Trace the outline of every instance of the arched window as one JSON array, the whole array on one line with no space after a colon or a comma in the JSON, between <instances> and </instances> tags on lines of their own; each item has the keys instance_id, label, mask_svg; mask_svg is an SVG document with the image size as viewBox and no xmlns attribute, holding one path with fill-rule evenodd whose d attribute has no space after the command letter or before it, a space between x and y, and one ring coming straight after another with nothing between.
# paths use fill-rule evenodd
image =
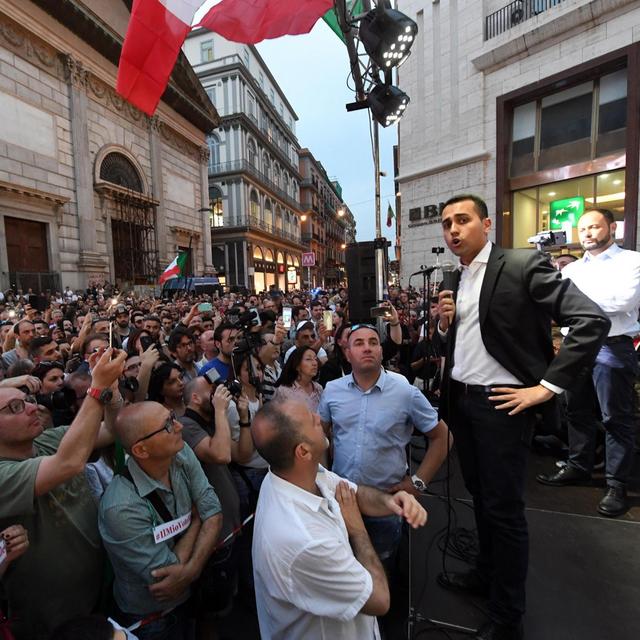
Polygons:
<instances>
[{"instance_id":1,"label":"arched window","mask_svg":"<svg viewBox=\"0 0 640 640\"><path fill-rule=\"evenodd\" d=\"M260 204L258 195L255 190L251 190L250 197L250 215L252 218L259 219L260 215Z\"/></svg>"},{"instance_id":2,"label":"arched window","mask_svg":"<svg viewBox=\"0 0 640 640\"><path fill-rule=\"evenodd\" d=\"M258 246L255 246L253 252L253 258L261 261L265 258L263 258L263 253L262 249Z\"/></svg>"},{"instance_id":3,"label":"arched window","mask_svg":"<svg viewBox=\"0 0 640 640\"><path fill-rule=\"evenodd\" d=\"M273 263L274 261L273 251L269 249L265 249L265 262Z\"/></svg>"},{"instance_id":4,"label":"arched window","mask_svg":"<svg viewBox=\"0 0 640 640\"><path fill-rule=\"evenodd\" d=\"M223 203L221 190L215 186L211 186L209 189L209 219L211 227L223 227Z\"/></svg>"},{"instance_id":5,"label":"arched window","mask_svg":"<svg viewBox=\"0 0 640 640\"><path fill-rule=\"evenodd\" d=\"M266 152L263 155L263 172L265 176L269 179L271 179L271 164L268 156Z\"/></svg>"},{"instance_id":6,"label":"arched window","mask_svg":"<svg viewBox=\"0 0 640 640\"><path fill-rule=\"evenodd\" d=\"M276 208L276 217L275 226L278 231L282 231L283 226L282 213L281 209L278 205Z\"/></svg>"},{"instance_id":7,"label":"arched window","mask_svg":"<svg viewBox=\"0 0 640 640\"><path fill-rule=\"evenodd\" d=\"M209 151L209 160L208 169L210 173L214 173L218 170L218 166L220 163L220 140L217 135L213 134L207 135L207 144Z\"/></svg>"},{"instance_id":8,"label":"arched window","mask_svg":"<svg viewBox=\"0 0 640 640\"><path fill-rule=\"evenodd\" d=\"M276 187L280 188L281 186L281 174L280 167L276 164L274 167L274 182L276 186Z\"/></svg>"},{"instance_id":9,"label":"arched window","mask_svg":"<svg viewBox=\"0 0 640 640\"><path fill-rule=\"evenodd\" d=\"M288 196L289 194L289 178L287 173L283 171L283 189Z\"/></svg>"},{"instance_id":10,"label":"arched window","mask_svg":"<svg viewBox=\"0 0 640 640\"><path fill-rule=\"evenodd\" d=\"M273 221L272 204L269 198L265 199L264 209L265 213L264 216L264 220L270 229L273 225Z\"/></svg>"},{"instance_id":11,"label":"arched window","mask_svg":"<svg viewBox=\"0 0 640 640\"><path fill-rule=\"evenodd\" d=\"M255 142L251 139L249 139L247 145L247 157L248 161L252 166L256 167L257 159L257 154Z\"/></svg>"},{"instance_id":12,"label":"arched window","mask_svg":"<svg viewBox=\"0 0 640 640\"><path fill-rule=\"evenodd\" d=\"M139 192L143 192L143 184L136 168L130 160L123 154L116 152L110 152L104 158L100 166L100 179L131 190Z\"/></svg>"}]
</instances>

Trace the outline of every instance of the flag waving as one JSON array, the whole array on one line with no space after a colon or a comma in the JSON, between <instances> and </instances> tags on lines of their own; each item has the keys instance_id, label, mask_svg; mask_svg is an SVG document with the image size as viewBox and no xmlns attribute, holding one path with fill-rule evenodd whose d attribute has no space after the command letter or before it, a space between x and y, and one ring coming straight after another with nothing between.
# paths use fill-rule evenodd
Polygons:
<instances>
[{"instance_id":1,"label":"flag waving","mask_svg":"<svg viewBox=\"0 0 640 640\"><path fill-rule=\"evenodd\" d=\"M117 92L142 111L149 115L153 114L161 97L164 92L181 47L190 29L195 13L206 0L134 0L128 27L119 62L117 84Z\"/></svg>"},{"instance_id":2,"label":"flag waving","mask_svg":"<svg viewBox=\"0 0 640 640\"><path fill-rule=\"evenodd\" d=\"M173 261L172 261L161 275L159 279L159 284L163 284L168 280L186 275L185 274L186 263L188 258L188 252L180 252Z\"/></svg>"},{"instance_id":3,"label":"flag waving","mask_svg":"<svg viewBox=\"0 0 640 640\"><path fill-rule=\"evenodd\" d=\"M266 39L276 38L285 35L297 35L309 32L320 17L335 5L333 0L223 0L207 12L198 25L223 36L228 40L249 44L254 44Z\"/></svg>"},{"instance_id":4,"label":"flag waving","mask_svg":"<svg viewBox=\"0 0 640 640\"><path fill-rule=\"evenodd\" d=\"M389 202L388 205L386 226L391 228L392 224L392 220L395 216L394 212L390 204Z\"/></svg>"}]
</instances>

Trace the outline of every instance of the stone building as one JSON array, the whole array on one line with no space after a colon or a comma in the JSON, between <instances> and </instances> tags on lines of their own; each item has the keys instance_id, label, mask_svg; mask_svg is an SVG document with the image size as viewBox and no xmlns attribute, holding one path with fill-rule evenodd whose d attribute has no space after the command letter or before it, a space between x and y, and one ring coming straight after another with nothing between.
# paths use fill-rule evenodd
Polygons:
<instances>
[{"instance_id":1,"label":"stone building","mask_svg":"<svg viewBox=\"0 0 640 640\"><path fill-rule=\"evenodd\" d=\"M115 93L117 65L130 14L131 0L6 0L0 3L0 244L0 286L41 289L81 288L92 282L114 281L123 286L153 286L165 265L174 258L178 249L191 247L191 270L196 275L213 272L209 226L206 134L218 124L218 115L184 56L180 57L156 114L149 118Z\"/></svg>"},{"instance_id":2,"label":"stone building","mask_svg":"<svg viewBox=\"0 0 640 640\"><path fill-rule=\"evenodd\" d=\"M299 151L301 176L302 239L307 250L315 253L316 266L310 269L311 281L309 287L336 287L344 277L346 243L355 242L355 221L352 213L343 201L341 188L339 183L330 179L321 163L315 158L309 149L304 148Z\"/></svg>"},{"instance_id":3,"label":"stone building","mask_svg":"<svg viewBox=\"0 0 640 640\"><path fill-rule=\"evenodd\" d=\"M556 250L579 252L574 218L583 208L598 204L612 210L618 221L618 241L628 248L637 249L640 130L640 2L629 0L451 0L447 3L400 0L398 8L416 20L420 29L409 59L400 69L399 85L412 98L399 127L398 189L401 193L401 277L405 286L409 275L431 259L431 247L444 244L439 219L439 205L455 193L474 192L488 201L493 226L492 239L507 247L529 247L528 238L543 229L565 230L568 244Z\"/></svg>"},{"instance_id":4,"label":"stone building","mask_svg":"<svg viewBox=\"0 0 640 640\"><path fill-rule=\"evenodd\" d=\"M298 167L298 142L295 131L296 114L255 47L231 42L216 34L200 29L192 31L182 48L221 118L220 126L208 138L210 153L209 168L210 231L212 240L214 265L221 280L230 286L245 287L260 292L272 286L285 290L301 287L301 254L303 250L300 223L300 175Z\"/></svg>"}]
</instances>

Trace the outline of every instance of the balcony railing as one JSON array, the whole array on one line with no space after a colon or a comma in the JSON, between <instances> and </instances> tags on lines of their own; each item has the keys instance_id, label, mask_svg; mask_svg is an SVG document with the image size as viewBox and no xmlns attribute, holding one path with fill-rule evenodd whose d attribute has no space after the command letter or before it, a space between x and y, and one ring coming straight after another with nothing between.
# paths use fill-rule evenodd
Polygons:
<instances>
[{"instance_id":1,"label":"balcony railing","mask_svg":"<svg viewBox=\"0 0 640 640\"><path fill-rule=\"evenodd\" d=\"M485 41L497 36L513 27L542 13L555 6L560 4L565 0L516 0L503 7L485 18Z\"/></svg>"},{"instance_id":2,"label":"balcony railing","mask_svg":"<svg viewBox=\"0 0 640 640\"><path fill-rule=\"evenodd\" d=\"M300 244L301 242L300 234L291 233L278 226L262 220L255 216L250 215L244 216L229 217L224 219L224 229L232 228L247 227L261 230L278 237Z\"/></svg>"},{"instance_id":3,"label":"balcony railing","mask_svg":"<svg viewBox=\"0 0 640 640\"><path fill-rule=\"evenodd\" d=\"M233 161L209 165L209 175L244 172L250 174L269 188L276 196L287 204L296 211L300 209L300 203L275 184L272 179L260 171L252 164L245 160L237 160Z\"/></svg>"}]
</instances>

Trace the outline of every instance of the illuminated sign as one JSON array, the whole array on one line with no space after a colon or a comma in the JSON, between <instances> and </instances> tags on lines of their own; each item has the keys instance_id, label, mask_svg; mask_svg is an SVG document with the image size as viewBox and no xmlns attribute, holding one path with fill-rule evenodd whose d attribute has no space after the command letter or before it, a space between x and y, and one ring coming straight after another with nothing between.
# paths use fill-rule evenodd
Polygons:
<instances>
[{"instance_id":1,"label":"illuminated sign","mask_svg":"<svg viewBox=\"0 0 640 640\"><path fill-rule=\"evenodd\" d=\"M578 220L585 211L585 197L577 196L574 197L550 202L550 230L561 230L569 223L576 228Z\"/></svg>"}]
</instances>

